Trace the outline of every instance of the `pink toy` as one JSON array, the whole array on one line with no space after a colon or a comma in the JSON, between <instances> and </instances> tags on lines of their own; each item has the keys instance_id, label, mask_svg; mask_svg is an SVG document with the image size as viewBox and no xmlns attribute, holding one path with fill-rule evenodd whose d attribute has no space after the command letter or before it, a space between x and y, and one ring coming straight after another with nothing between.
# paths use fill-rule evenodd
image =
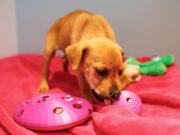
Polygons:
<instances>
[{"instance_id":1,"label":"pink toy","mask_svg":"<svg viewBox=\"0 0 180 135\"><path fill-rule=\"evenodd\" d=\"M111 104L111 100L109 103L99 101L96 97L95 99L95 97L92 93L93 101L94 103L102 105L119 105L139 115L141 114L142 110L142 104L141 100L135 93L128 91L121 91L121 93L118 99L112 103Z\"/></svg>"},{"instance_id":2,"label":"pink toy","mask_svg":"<svg viewBox=\"0 0 180 135\"><path fill-rule=\"evenodd\" d=\"M118 100L113 103L113 105L119 105L139 115L142 113L142 104L141 100L135 93L128 91L121 91L121 95L120 95Z\"/></svg>"},{"instance_id":3,"label":"pink toy","mask_svg":"<svg viewBox=\"0 0 180 135\"><path fill-rule=\"evenodd\" d=\"M73 97L69 95L59 94L46 94L48 95L44 95L36 97L30 100L24 102L18 106L14 113L14 118L17 123L27 128L35 130L49 131L52 130L60 130L72 127L76 125L80 124L85 121L90 117L93 110L92 106L89 102L82 98L78 97Z\"/></svg>"}]
</instances>

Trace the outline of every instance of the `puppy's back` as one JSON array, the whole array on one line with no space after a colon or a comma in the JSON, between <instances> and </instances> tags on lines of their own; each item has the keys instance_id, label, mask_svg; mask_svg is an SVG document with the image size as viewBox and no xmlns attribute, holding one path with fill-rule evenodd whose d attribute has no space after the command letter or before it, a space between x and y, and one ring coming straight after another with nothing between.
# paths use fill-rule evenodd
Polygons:
<instances>
[{"instance_id":1,"label":"puppy's back","mask_svg":"<svg viewBox=\"0 0 180 135\"><path fill-rule=\"evenodd\" d=\"M78 10L74 11L57 20L51 27L48 31L48 33L46 34L52 33L56 33L57 39L56 37L57 41L57 45L59 45L55 48L63 50L64 52L64 50L67 46L68 45L73 44L71 43L75 41L72 41L72 34L74 30L73 29L74 24L79 16L83 14L84 15L89 16L93 15L92 13L85 11L81 10Z\"/></svg>"},{"instance_id":2,"label":"puppy's back","mask_svg":"<svg viewBox=\"0 0 180 135\"><path fill-rule=\"evenodd\" d=\"M77 42L81 40L88 40L92 39L96 37L105 37L115 41L115 38L114 33L112 29L103 16L94 14L93 13L81 10L76 10L57 20L53 26L49 29L48 33L56 33L55 36L56 34L57 43L56 48L61 50L64 51L67 46Z\"/></svg>"}]
</instances>

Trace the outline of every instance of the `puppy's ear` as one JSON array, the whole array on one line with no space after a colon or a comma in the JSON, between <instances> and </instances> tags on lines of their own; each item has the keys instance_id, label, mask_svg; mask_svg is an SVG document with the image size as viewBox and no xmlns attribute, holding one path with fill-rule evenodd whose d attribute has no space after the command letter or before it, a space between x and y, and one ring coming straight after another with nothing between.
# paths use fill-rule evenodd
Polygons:
<instances>
[{"instance_id":1,"label":"puppy's ear","mask_svg":"<svg viewBox=\"0 0 180 135\"><path fill-rule=\"evenodd\" d=\"M75 70L79 67L81 61L85 53L89 47L88 43L85 41L81 42L79 42L69 46L65 49L65 52L68 59L72 66L72 69Z\"/></svg>"},{"instance_id":2,"label":"puppy's ear","mask_svg":"<svg viewBox=\"0 0 180 135\"><path fill-rule=\"evenodd\" d=\"M124 55L124 51L119 45L119 49L122 54L123 57Z\"/></svg>"}]
</instances>

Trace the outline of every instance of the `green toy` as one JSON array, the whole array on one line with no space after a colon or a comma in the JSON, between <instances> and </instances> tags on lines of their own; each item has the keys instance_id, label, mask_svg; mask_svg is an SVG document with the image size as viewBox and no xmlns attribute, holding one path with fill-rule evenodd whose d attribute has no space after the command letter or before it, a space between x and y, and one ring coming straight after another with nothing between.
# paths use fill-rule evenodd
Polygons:
<instances>
[{"instance_id":1,"label":"green toy","mask_svg":"<svg viewBox=\"0 0 180 135\"><path fill-rule=\"evenodd\" d=\"M156 57L150 61L143 63L142 63L138 61L137 61L135 57L130 57L124 62L127 64L137 65L141 68L139 69L141 74L147 75L151 75L155 76L157 75L161 75L165 74L167 70L167 66L168 66L172 65L174 61L174 57L171 55L165 55L167 56L160 57Z\"/></svg>"}]
</instances>

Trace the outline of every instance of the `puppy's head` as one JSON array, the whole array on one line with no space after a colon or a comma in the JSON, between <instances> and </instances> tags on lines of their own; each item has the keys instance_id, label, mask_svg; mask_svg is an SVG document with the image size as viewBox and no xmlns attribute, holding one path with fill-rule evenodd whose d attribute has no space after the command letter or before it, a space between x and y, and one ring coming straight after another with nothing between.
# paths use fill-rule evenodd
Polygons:
<instances>
[{"instance_id":1,"label":"puppy's head","mask_svg":"<svg viewBox=\"0 0 180 135\"><path fill-rule=\"evenodd\" d=\"M112 99L116 98L120 94L121 84L120 78L122 73L123 67L123 50L114 42L108 39L104 38L95 38L95 39L83 41L80 42L72 45L66 48L66 54L71 64L73 69L75 70L79 68L83 71L90 86L95 96L96 97L101 100L108 99Z\"/></svg>"}]
</instances>

